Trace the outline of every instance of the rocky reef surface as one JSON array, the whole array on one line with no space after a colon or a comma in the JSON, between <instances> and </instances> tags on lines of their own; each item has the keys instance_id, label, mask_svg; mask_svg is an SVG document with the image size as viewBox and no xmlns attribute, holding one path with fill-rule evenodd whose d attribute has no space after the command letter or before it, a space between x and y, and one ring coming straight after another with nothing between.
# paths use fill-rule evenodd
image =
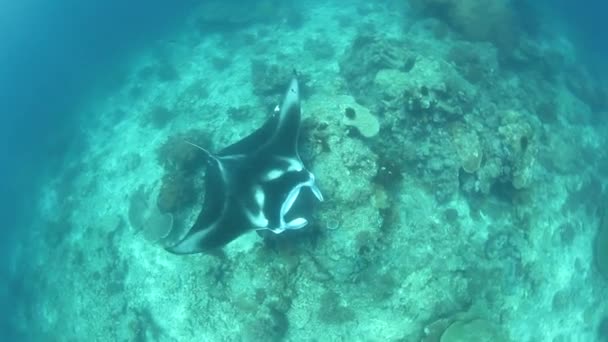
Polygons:
<instances>
[{"instance_id":1,"label":"rocky reef surface","mask_svg":"<svg viewBox=\"0 0 608 342\"><path fill-rule=\"evenodd\" d=\"M540 30L531 30L508 0L481 8L483 1L412 1L388 5L352 2L312 4L295 8L265 0L255 11L217 1L202 6L170 41L162 41L134 61L125 82L111 95L82 110L88 148L43 188L36 204L40 216L19 256L26 270L14 279L29 292L13 321L30 340L199 341L475 341L472 336L485 341L594 341L608 336L608 225L606 210L608 87L577 61L571 43ZM173 256L162 249L192 224L201 205L206 159L183 139L216 150L237 140L260 125L277 104L294 68L301 74L304 96L301 153L326 197L308 228L296 232L244 236L215 255ZM162 229L169 221L173 230Z\"/></svg>"}]
</instances>

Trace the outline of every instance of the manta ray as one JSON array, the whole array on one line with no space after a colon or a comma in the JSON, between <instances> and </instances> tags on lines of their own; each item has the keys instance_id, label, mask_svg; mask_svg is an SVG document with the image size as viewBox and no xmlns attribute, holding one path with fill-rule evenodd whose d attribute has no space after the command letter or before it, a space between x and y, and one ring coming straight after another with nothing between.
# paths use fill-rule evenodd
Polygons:
<instances>
[{"instance_id":1,"label":"manta ray","mask_svg":"<svg viewBox=\"0 0 608 342\"><path fill-rule=\"evenodd\" d=\"M316 183L315 177L304 165L298 153L298 141L301 118L300 99L300 92L297 79L293 78L281 106L276 108L271 117L259 128L249 135L215 154L200 146L190 143L208 156L208 164L204 180L205 190L204 203L196 221L183 238L173 246L166 248L169 252L177 254L188 254L206 252L220 248L244 234L254 230L269 230L277 234L287 230L300 229L308 225L305 201L312 198L323 202L323 197Z\"/></svg>"}]
</instances>

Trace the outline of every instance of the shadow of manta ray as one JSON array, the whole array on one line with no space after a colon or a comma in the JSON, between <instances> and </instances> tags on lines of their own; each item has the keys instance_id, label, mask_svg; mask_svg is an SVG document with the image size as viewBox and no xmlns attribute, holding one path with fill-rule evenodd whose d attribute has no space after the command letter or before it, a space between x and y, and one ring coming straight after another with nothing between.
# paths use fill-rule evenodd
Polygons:
<instances>
[{"instance_id":1,"label":"shadow of manta ray","mask_svg":"<svg viewBox=\"0 0 608 342\"><path fill-rule=\"evenodd\" d=\"M216 153L212 153L201 147L193 144L209 157L209 164L206 172L205 185L206 189L203 207L195 223L181 240L175 245L165 249L176 254L189 254L211 251L223 246L249 231L266 229L278 234L286 230L304 228L308 223L300 202L311 194L322 202L323 197L316 184L314 175L305 168L299 156L297 143L301 118L299 85L295 77L291 82L282 104L264 124L250 135Z\"/></svg>"}]
</instances>

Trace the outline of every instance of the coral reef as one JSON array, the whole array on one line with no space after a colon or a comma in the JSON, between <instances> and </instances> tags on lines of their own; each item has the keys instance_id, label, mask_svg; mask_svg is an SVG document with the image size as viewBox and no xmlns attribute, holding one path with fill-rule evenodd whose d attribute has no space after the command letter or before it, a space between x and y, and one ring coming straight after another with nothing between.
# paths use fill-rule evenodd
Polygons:
<instances>
[{"instance_id":1,"label":"coral reef","mask_svg":"<svg viewBox=\"0 0 608 342\"><path fill-rule=\"evenodd\" d=\"M204 131L198 130L191 130L186 132L169 137L157 151L157 158L159 162L165 169L165 173L162 179L157 201L158 208L162 213L169 214L174 214L194 204L200 191L197 181L202 176L198 172L203 167L207 160L207 156L196 147L190 144L191 143L211 149L211 144L208 136Z\"/></svg>"},{"instance_id":2,"label":"coral reef","mask_svg":"<svg viewBox=\"0 0 608 342\"><path fill-rule=\"evenodd\" d=\"M470 321L456 321L449 326L441 336L440 342L481 342L486 341L507 342L508 340L500 330L499 330L491 323L482 319L475 319Z\"/></svg>"},{"instance_id":3,"label":"coral reef","mask_svg":"<svg viewBox=\"0 0 608 342\"><path fill-rule=\"evenodd\" d=\"M217 70L222 71L226 69L232 64L232 60L227 56L223 56L217 55L219 56L214 56L211 61L212 64Z\"/></svg>"},{"instance_id":4,"label":"coral reef","mask_svg":"<svg viewBox=\"0 0 608 342\"><path fill-rule=\"evenodd\" d=\"M193 178L187 174L182 172L174 172L168 173L162 178L162 184L158 195L157 204L160 211L164 213L175 213L194 204L199 192Z\"/></svg>"},{"instance_id":5,"label":"coral reef","mask_svg":"<svg viewBox=\"0 0 608 342\"><path fill-rule=\"evenodd\" d=\"M459 33L468 40L475 41L489 41L504 49L513 48L518 42L520 32L516 15L509 0L497 0L490 3L482 0L466 0L462 1L454 0L409 0L409 4L415 9L423 13L437 18L445 22L453 29Z\"/></svg>"},{"instance_id":6,"label":"coral reef","mask_svg":"<svg viewBox=\"0 0 608 342\"><path fill-rule=\"evenodd\" d=\"M283 93L286 83L294 76L294 72L298 72L299 83L301 92L305 98L309 96L308 90L309 88L308 84L310 80L308 76L294 69L294 66L287 63L272 63L265 59L253 59L251 62L251 77L253 85L253 93L261 98L266 108L274 108L277 104L277 98Z\"/></svg>"},{"instance_id":7,"label":"coral reef","mask_svg":"<svg viewBox=\"0 0 608 342\"><path fill-rule=\"evenodd\" d=\"M170 82L174 81L179 80L180 76L178 70L173 65L166 61L165 61L158 65L157 69L157 73L158 79L162 82Z\"/></svg>"},{"instance_id":8,"label":"coral reef","mask_svg":"<svg viewBox=\"0 0 608 342\"><path fill-rule=\"evenodd\" d=\"M249 106L240 106L236 107L230 107L227 112L227 115L233 119L239 121L246 120L252 117L252 108Z\"/></svg>"},{"instance_id":9,"label":"coral reef","mask_svg":"<svg viewBox=\"0 0 608 342\"><path fill-rule=\"evenodd\" d=\"M604 210L598 227L597 234L595 238L594 249L594 262L600 274L608 281L608 219L605 208Z\"/></svg>"},{"instance_id":10,"label":"coral reef","mask_svg":"<svg viewBox=\"0 0 608 342\"><path fill-rule=\"evenodd\" d=\"M388 39L374 32L363 32L356 37L347 51L340 61L340 71L347 83L349 90L358 101L365 105L370 100L368 96L370 87L373 85L377 73L383 69L392 69L406 72L410 70L416 62L416 56L401 47L404 43L393 39Z\"/></svg>"},{"instance_id":11,"label":"coral reef","mask_svg":"<svg viewBox=\"0 0 608 342\"><path fill-rule=\"evenodd\" d=\"M263 1L259 9L252 5L236 5L230 2L220 1L208 1L200 8L200 14L197 20L197 24L202 34L217 31L224 31L232 29L236 29L250 25L257 21L266 21L271 20L270 12L274 1Z\"/></svg>"},{"instance_id":12,"label":"coral reef","mask_svg":"<svg viewBox=\"0 0 608 342\"><path fill-rule=\"evenodd\" d=\"M151 125L157 129L161 129L165 127L175 116L173 112L166 107L158 105L154 107L147 113L146 118L147 123Z\"/></svg>"},{"instance_id":13,"label":"coral reef","mask_svg":"<svg viewBox=\"0 0 608 342\"><path fill-rule=\"evenodd\" d=\"M166 238L173 228L173 216L170 214L164 214L159 211L155 204L151 203L151 194L141 187L131 195L128 213L129 222L134 230L142 232L144 237L149 241L154 242ZM165 208L165 211L170 211L169 208Z\"/></svg>"},{"instance_id":14,"label":"coral reef","mask_svg":"<svg viewBox=\"0 0 608 342\"><path fill-rule=\"evenodd\" d=\"M603 318L598 327L597 336L599 342L604 342L608 341L608 317L604 317L606 318Z\"/></svg>"},{"instance_id":15,"label":"coral reef","mask_svg":"<svg viewBox=\"0 0 608 342\"><path fill-rule=\"evenodd\" d=\"M344 109L343 119L342 121L344 125L354 127L364 138L371 138L378 134L380 127L378 119L366 108L357 104L353 101L350 106L345 106Z\"/></svg>"},{"instance_id":16,"label":"coral reef","mask_svg":"<svg viewBox=\"0 0 608 342\"><path fill-rule=\"evenodd\" d=\"M375 99L370 107L385 117L389 124L401 127L405 126L414 131L428 131L431 126L444 126L450 122L460 119L466 114L471 112L474 104L469 95L473 93L473 89L467 81L463 79L452 65L438 59L418 57L416 63L409 72L393 69L382 69L376 75L374 81L366 91L369 100Z\"/></svg>"},{"instance_id":17,"label":"coral reef","mask_svg":"<svg viewBox=\"0 0 608 342\"><path fill-rule=\"evenodd\" d=\"M457 312L445 317L440 318L425 326L423 332L422 342L441 342L488 341L506 342L511 341L501 327L493 323L487 319L481 318L479 313L480 307L471 307L465 312Z\"/></svg>"},{"instance_id":18,"label":"coral reef","mask_svg":"<svg viewBox=\"0 0 608 342\"><path fill-rule=\"evenodd\" d=\"M339 294L333 291L327 291L320 297L320 307L318 313L319 319L328 324L342 324L354 320L356 316L354 311L343 303L341 301Z\"/></svg>"},{"instance_id":19,"label":"coral reef","mask_svg":"<svg viewBox=\"0 0 608 342\"><path fill-rule=\"evenodd\" d=\"M391 138L386 136L374 149L383 149L382 155L383 167L388 169L401 170L392 173L396 176L406 171L417 179L424 187L432 192L436 199L445 202L452 198L459 191L459 170L461 166L461 162L454 150L452 140L448 134L429 134L425 137L416 137L420 140L416 144L398 137Z\"/></svg>"},{"instance_id":20,"label":"coral reef","mask_svg":"<svg viewBox=\"0 0 608 342\"><path fill-rule=\"evenodd\" d=\"M452 136L455 148L461 163L463 170L469 173L474 173L479 169L482 161L483 155L482 147L477 134L472 128L461 125L454 125L452 128Z\"/></svg>"},{"instance_id":21,"label":"coral reef","mask_svg":"<svg viewBox=\"0 0 608 342\"><path fill-rule=\"evenodd\" d=\"M285 80L291 78L293 74L293 70L288 67L283 67L278 64L272 64L262 60L253 60L251 63L251 75L254 88L254 93L259 96L276 96L282 92L285 85Z\"/></svg>"},{"instance_id":22,"label":"coral reef","mask_svg":"<svg viewBox=\"0 0 608 342\"><path fill-rule=\"evenodd\" d=\"M304 50L311 54L315 59L320 60L327 60L331 58L336 54L335 49L333 45L327 40L319 38L308 38L304 43Z\"/></svg>"},{"instance_id":23,"label":"coral reef","mask_svg":"<svg viewBox=\"0 0 608 342\"><path fill-rule=\"evenodd\" d=\"M134 317L128 322L129 336L130 341L142 342L152 340L159 341L164 335L163 330L155 320L149 310L144 308L145 309L139 309L133 310Z\"/></svg>"},{"instance_id":24,"label":"coral reef","mask_svg":"<svg viewBox=\"0 0 608 342\"><path fill-rule=\"evenodd\" d=\"M263 340L268 341L284 341L289 329L289 322L287 316L282 312L271 308L265 315L257 315L256 319L247 326L245 328L245 334L254 341L259 341Z\"/></svg>"},{"instance_id":25,"label":"coral reef","mask_svg":"<svg viewBox=\"0 0 608 342\"><path fill-rule=\"evenodd\" d=\"M517 189L527 188L532 182L534 177L533 170L536 160L536 156L537 150L534 132L531 124L520 113L513 111L507 111L503 113L501 126L498 128L499 138L503 145L503 149L507 150L507 156L502 160L506 160L510 165L511 174L509 175L512 185Z\"/></svg>"},{"instance_id":26,"label":"coral reef","mask_svg":"<svg viewBox=\"0 0 608 342\"><path fill-rule=\"evenodd\" d=\"M98 98L87 108L96 123L82 128L87 143L74 158L66 161L60 176L31 197L38 215L20 244L9 286L23 287L13 319L27 340L82 340L84 336L99 340L254 341L376 340L442 342L487 340L496 341L591 341L608 337L606 282L608 278L608 230L604 213L608 167L605 88L578 58L565 37L520 36L520 1L443 0L409 1L427 20L403 8L403 2L305 2L297 7L275 0L258 2L210 1L200 5L169 41L143 53L112 96ZM194 223L204 198L205 154L187 141L213 151L250 134L279 101L295 67L300 74L304 96L299 145L304 165L315 174L326 201L317 206L306 229L277 233L256 230L212 254L178 257L161 249Z\"/></svg>"},{"instance_id":27,"label":"coral reef","mask_svg":"<svg viewBox=\"0 0 608 342\"><path fill-rule=\"evenodd\" d=\"M455 126L453 133L456 150L463 163L470 163L468 171L477 171L473 182L464 182L463 189L468 192L480 192L489 195L493 186L500 183L507 184L517 190L527 189L533 185L535 180L538 176L538 151L537 130L528 116L512 110L500 111L500 121L497 125L496 131L490 131L486 130L476 134L473 129L460 126Z\"/></svg>"},{"instance_id":28,"label":"coral reef","mask_svg":"<svg viewBox=\"0 0 608 342\"><path fill-rule=\"evenodd\" d=\"M196 23L201 33L206 34L213 32L225 32L240 29L255 24L276 22L278 18L286 18L286 22L291 26L296 28L302 25L304 19L301 13L296 6L289 6L283 2L278 0L265 0L254 3L246 3L214 0L203 3L197 12L198 16Z\"/></svg>"},{"instance_id":29,"label":"coral reef","mask_svg":"<svg viewBox=\"0 0 608 342\"><path fill-rule=\"evenodd\" d=\"M137 71L136 76L139 82L149 82L153 80L157 80L164 83L168 82L172 82L180 79L180 74L176 67L171 63L170 59L166 53L161 49L156 56L156 63L143 66L142 68ZM141 88L138 90L141 91Z\"/></svg>"},{"instance_id":30,"label":"coral reef","mask_svg":"<svg viewBox=\"0 0 608 342\"><path fill-rule=\"evenodd\" d=\"M445 59L455 64L461 74L466 80L472 84L479 84L491 77L494 72L491 64L484 61L480 55L480 52L476 50L472 44L461 42L463 43L458 43L451 47Z\"/></svg>"},{"instance_id":31,"label":"coral reef","mask_svg":"<svg viewBox=\"0 0 608 342\"><path fill-rule=\"evenodd\" d=\"M596 112L608 111L608 85L603 82L597 81L591 76L587 70L579 67L570 70L566 74L565 84L572 93Z\"/></svg>"},{"instance_id":32,"label":"coral reef","mask_svg":"<svg viewBox=\"0 0 608 342\"><path fill-rule=\"evenodd\" d=\"M203 146L211 150L212 145L206 132L199 130L191 130L187 132L171 136L161 146L157 151L157 158L160 164L167 170L171 172L182 172L186 174L190 174L198 170L203 166L207 159L205 154L194 146L187 142L193 143L199 146Z\"/></svg>"}]
</instances>

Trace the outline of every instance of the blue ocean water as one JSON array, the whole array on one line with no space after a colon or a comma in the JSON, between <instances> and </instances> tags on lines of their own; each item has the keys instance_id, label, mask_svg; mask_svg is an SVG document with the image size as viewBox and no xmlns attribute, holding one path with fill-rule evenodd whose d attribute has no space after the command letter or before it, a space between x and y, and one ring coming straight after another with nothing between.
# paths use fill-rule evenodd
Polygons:
<instances>
[{"instance_id":1,"label":"blue ocean water","mask_svg":"<svg viewBox=\"0 0 608 342\"><path fill-rule=\"evenodd\" d=\"M608 341L608 221L604 220L607 174L608 52L605 2L496 1L492 7L479 1L282 2L272 1L95 2L30 0L4 6L0 14L0 92L3 109L0 118L0 210L2 222L2 340L27 341L84 339L157 341L232 340L325 340L464 341L487 332L489 340L536 341ZM299 70L304 98L301 155L318 180L326 199L302 231L266 236L248 235L251 245L229 245L222 257L199 255L177 258L161 248L172 242L150 238L150 220L140 229L134 222L134 193L151 199L183 232L200 209L204 169L186 145L170 143L187 139L219 150L257 128L280 100L294 68Z\"/></svg>"},{"instance_id":2,"label":"blue ocean water","mask_svg":"<svg viewBox=\"0 0 608 342\"><path fill-rule=\"evenodd\" d=\"M604 33L608 30L608 26L603 18L608 9L606 4L600 1L592 1L582 5L572 1L563 0L559 1L542 1L532 4L538 13L543 16L547 26L556 34L564 36L571 40L573 44L576 44L578 57L583 64L596 71L599 77L605 77L606 71L606 66L605 62L608 51L608 44L603 37Z\"/></svg>"},{"instance_id":3,"label":"blue ocean water","mask_svg":"<svg viewBox=\"0 0 608 342\"><path fill-rule=\"evenodd\" d=\"M13 292L27 296L19 287L24 284L11 284L8 273L15 267L11 262L15 246L23 241L23 232L31 229L35 198L39 188L49 174L62 168L66 154L85 145L79 123L78 109L82 102L98 94L103 97L120 75L120 67L139 49L160 39L164 39L194 5L194 1L181 1L177 4L167 4L161 1L109 2L85 2L68 0L52 3L35 0L28 0L10 4L3 4L0 16L0 88L3 109L0 118L0 164L1 214L4 237L2 241L2 278L8 291L2 291L2 332L11 333L10 321L14 314L14 301L19 300Z\"/></svg>"}]
</instances>

